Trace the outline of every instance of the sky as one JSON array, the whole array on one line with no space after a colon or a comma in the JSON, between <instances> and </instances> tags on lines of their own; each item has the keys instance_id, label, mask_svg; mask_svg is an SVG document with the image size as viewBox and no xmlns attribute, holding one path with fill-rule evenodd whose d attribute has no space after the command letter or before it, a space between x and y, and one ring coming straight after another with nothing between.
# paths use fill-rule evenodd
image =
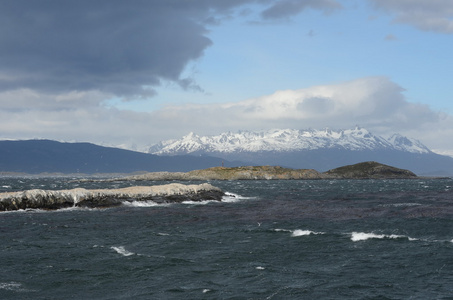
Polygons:
<instances>
[{"instance_id":1,"label":"sky","mask_svg":"<svg viewBox=\"0 0 453 300\"><path fill-rule=\"evenodd\" d=\"M49 139L74 142L85 142L141 150L162 140L181 138L191 132L201 135L216 135L226 131L282 129L348 129L360 126L378 135L387 136L397 133L417 139L438 153L453 155L453 1L448 0L99 0L1 0L0 5L0 139Z\"/></svg>"}]
</instances>

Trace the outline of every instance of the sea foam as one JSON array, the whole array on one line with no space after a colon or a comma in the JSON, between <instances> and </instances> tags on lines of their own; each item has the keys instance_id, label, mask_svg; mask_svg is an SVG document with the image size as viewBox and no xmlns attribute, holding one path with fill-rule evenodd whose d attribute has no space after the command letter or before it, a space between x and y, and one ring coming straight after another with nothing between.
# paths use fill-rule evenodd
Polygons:
<instances>
[{"instance_id":1,"label":"sea foam","mask_svg":"<svg viewBox=\"0 0 453 300\"><path fill-rule=\"evenodd\" d=\"M293 231L292 232L291 236L294 237L304 236L313 235L324 234L324 232L316 232L308 230L302 230L298 229Z\"/></svg>"},{"instance_id":2,"label":"sea foam","mask_svg":"<svg viewBox=\"0 0 453 300\"><path fill-rule=\"evenodd\" d=\"M214 200L208 200L196 201L186 200L188 201L184 201L180 202L183 204L190 205L204 205L212 203L217 203L220 201Z\"/></svg>"},{"instance_id":3,"label":"sea foam","mask_svg":"<svg viewBox=\"0 0 453 300\"><path fill-rule=\"evenodd\" d=\"M124 256L130 256L136 254L134 253L129 251L124 248L124 246L121 246L117 247L113 246L110 248L114 250L119 254L120 254Z\"/></svg>"},{"instance_id":4,"label":"sea foam","mask_svg":"<svg viewBox=\"0 0 453 300\"><path fill-rule=\"evenodd\" d=\"M229 192L225 192L225 194L222 198L221 200L222 202L231 203L238 202L243 200L256 199L256 197L246 197L233 193Z\"/></svg>"},{"instance_id":5,"label":"sea foam","mask_svg":"<svg viewBox=\"0 0 453 300\"><path fill-rule=\"evenodd\" d=\"M31 290L25 289L21 283L15 282L0 282L0 290L5 290L19 292L29 292L33 290Z\"/></svg>"},{"instance_id":6,"label":"sea foam","mask_svg":"<svg viewBox=\"0 0 453 300\"><path fill-rule=\"evenodd\" d=\"M418 240L407 236L402 235L398 235L392 234L393 235L379 234L372 233L356 232L352 232L351 235L351 240L355 242L358 241L362 241L370 239L407 239L411 241Z\"/></svg>"},{"instance_id":7,"label":"sea foam","mask_svg":"<svg viewBox=\"0 0 453 300\"><path fill-rule=\"evenodd\" d=\"M151 207L160 206L164 206L167 204L159 204L153 201L125 201L124 200L123 205L133 207Z\"/></svg>"}]
</instances>

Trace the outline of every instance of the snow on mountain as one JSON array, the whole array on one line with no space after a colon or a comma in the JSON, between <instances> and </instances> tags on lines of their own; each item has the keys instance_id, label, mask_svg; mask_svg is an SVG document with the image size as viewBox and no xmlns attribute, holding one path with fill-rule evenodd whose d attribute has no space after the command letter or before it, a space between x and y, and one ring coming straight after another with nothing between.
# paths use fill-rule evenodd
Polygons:
<instances>
[{"instance_id":1,"label":"snow on mountain","mask_svg":"<svg viewBox=\"0 0 453 300\"><path fill-rule=\"evenodd\" d=\"M149 149L149 153L161 155L170 155L214 153L255 152L265 151L282 152L323 149L366 150L398 150L413 153L430 153L431 151L419 141L395 134L388 139L373 134L363 128L357 127L354 129L335 131L327 129L325 130L316 130L274 129L266 131L240 131L236 133L228 132L215 136L201 136L191 133L178 140L170 140L161 142L153 146Z\"/></svg>"},{"instance_id":2,"label":"snow on mountain","mask_svg":"<svg viewBox=\"0 0 453 300\"><path fill-rule=\"evenodd\" d=\"M416 153L427 153L431 152L428 148L419 141L414 139L410 139L399 134L394 134L388 139L396 149L409 152Z\"/></svg>"}]
</instances>

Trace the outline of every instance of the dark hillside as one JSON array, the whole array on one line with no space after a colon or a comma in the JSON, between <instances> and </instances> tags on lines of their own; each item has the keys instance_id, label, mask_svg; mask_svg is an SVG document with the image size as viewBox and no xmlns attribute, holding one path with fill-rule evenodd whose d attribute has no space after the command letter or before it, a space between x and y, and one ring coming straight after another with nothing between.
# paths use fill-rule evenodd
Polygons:
<instances>
[{"instance_id":1,"label":"dark hillside","mask_svg":"<svg viewBox=\"0 0 453 300\"><path fill-rule=\"evenodd\" d=\"M408 170L401 169L372 161L370 162L364 162L345 166L330 170L324 173L324 174L329 176L333 178L342 178L365 179L396 178L417 178L416 174Z\"/></svg>"},{"instance_id":2,"label":"dark hillside","mask_svg":"<svg viewBox=\"0 0 453 300\"><path fill-rule=\"evenodd\" d=\"M0 141L0 172L20 172L32 174L45 173L84 173L88 174L99 173L128 173L138 171L146 171L150 172L155 171L190 171L196 169L213 167L222 165L222 159L206 156L201 157L189 156L181 156L165 157L115 148L98 146L90 143L64 143L47 140L26 140L24 141ZM229 162L224 162L225 165L230 165Z\"/></svg>"}]
</instances>

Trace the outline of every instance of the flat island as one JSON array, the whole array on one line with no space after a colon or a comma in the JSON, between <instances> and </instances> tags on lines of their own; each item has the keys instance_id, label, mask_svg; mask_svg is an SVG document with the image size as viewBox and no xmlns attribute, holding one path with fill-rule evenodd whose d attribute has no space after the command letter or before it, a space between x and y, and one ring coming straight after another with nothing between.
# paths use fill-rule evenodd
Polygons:
<instances>
[{"instance_id":1,"label":"flat island","mask_svg":"<svg viewBox=\"0 0 453 300\"><path fill-rule=\"evenodd\" d=\"M294 169L277 166L252 166L234 167L230 168L226 167L216 167L200 170L196 170L188 172L153 172L140 175L129 176L113 179L116 180L134 180L138 181L143 180L151 181L166 180L196 181L209 180L298 180L321 179L408 179L417 178L417 175L410 171L374 162L365 162L333 169L322 173L312 169Z\"/></svg>"}]
</instances>

